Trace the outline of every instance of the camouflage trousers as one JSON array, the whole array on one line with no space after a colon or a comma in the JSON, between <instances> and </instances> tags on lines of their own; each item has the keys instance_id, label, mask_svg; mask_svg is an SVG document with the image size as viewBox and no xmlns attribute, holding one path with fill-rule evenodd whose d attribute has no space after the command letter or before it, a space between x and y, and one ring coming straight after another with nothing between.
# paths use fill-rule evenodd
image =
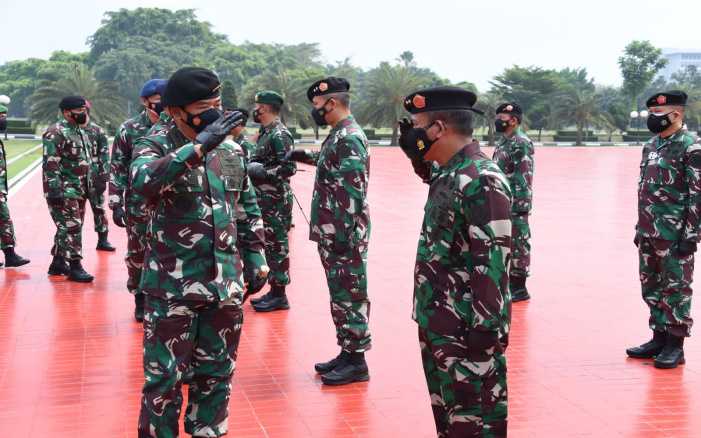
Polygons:
<instances>
[{"instance_id":1,"label":"camouflage trousers","mask_svg":"<svg viewBox=\"0 0 701 438\"><path fill-rule=\"evenodd\" d=\"M168 301L147 295L145 303L143 358L145 381L143 388L138 430L138 437L174 438L178 436L178 423L182 405L182 385L187 373L188 389L188 404L185 416L185 431L193 436L218 437L226 434L228 430L228 408L237 352L243 320L243 312L239 306L223 303L201 303L182 301Z\"/></svg>"},{"instance_id":2,"label":"camouflage trousers","mask_svg":"<svg viewBox=\"0 0 701 438\"><path fill-rule=\"evenodd\" d=\"M266 244L265 245L265 253L267 262L270 269L268 276L268 281L270 285L284 286L290 284L289 268L290 264L289 255L289 242L288 235L290 228L292 216L292 199L291 192L287 192L280 200L277 196L275 198L264 194L258 198L264 223Z\"/></svg>"},{"instance_id":3,"label":"camouflage trousers","mask_svg":"<svg viewBox=\"0 0 701 438\"><path fill-rule=\"evenodd\" d=\"M327 280L331 300L330 305L332 318L335 325L338 345L348 352L362 352L371 349L371 338L368 324L369 320L370 304L367 292L367 243L362 244L339 251L338 248L329 248L323 245L318 245L318 249Z\"/></svg>"},{"instance_id":4,"label":"camouflage trousers","mask_svg":"<svg viewBox=\"0 0 701 438\"><path fill-rule=\"evenodd\" d=\"M126 230L127 236L127 251L125 259L128 275L127 284L127 288L129 292L136 295L140 294L139 285L144 262L144 258L146 247L146 235L148 228L148 222L140 220L135 220L128 217Z\"/></svg>"},{"instance_id":5,"label":"camouflage trousers","mask_svg":"<svg viewBox=\"0 0 701 438\"><path fill-rule=\"evenodd\" d=\"M55 256L59 256L69 260L78 260L82 259L82 230L85 212L86 198L65 198L63 206L59 207L54 207L49 205L50 214L57 229L54 238L54 244L52 248L51 254Z\"/></svg>"},{"instance_id":6,"label":"camouflage trousers","mask_svg":"<svg viewBox=\"0 0 701 438\"><path fill-rule=\"evenodd\" d=\"M650 309L649 325L652 330L665 331L676 336L690 336L690 330L693 323L690 313L692 291L691 284L693 279L694 263L694 254L684 257L676 255L676 244L672 241L641 237L639 244L639 269L642 293L643 299Z\"/></svg>"},{"instance_id":7,"label":"camouflage trousers","mask_svg":"<svg viewBox=\"0 0 701 438\"><path fill-rule=\"evenodd\" d=\"M0 249L10 248L15 246L15 236L13 224L11 219L6 195L0 193Z\"/></svg>"},{"instance_id":8,"label":"camouflage trousers","mask_svg":"<svg viewBox=\"0 0 701 438\"><path fill-rule=\"evenodd\" d=\"M468 352L462 336L442 335L419 327L419 339L423 366L432 407L438 438L507 437L507 377L506 358L500 345L497 351Z\"/></svg>"},{"instance_id":9,"label":"camouflage trousers","mask_svg":"<svg viewBox=\"0 0 701 438\"><path fill-rule=\"evenodd\" d=\"M528 214L512 214L512 243L510 272L510 276L521 277L528 277L530 270L531 246L530 244L531 234Z\"/></svg>"},{"instance_id":10,"label":"camouflage trousers","mask_svg":"<svg viewBox=\"0 0 701 438\"><path fill-rule=\"evenodd\" d=\"M104 192L102 193L91 192L88 197L90 206L93 214L95 231L97 233L104 233L108 232L108 224L105 207L104 208L105 201L105 197Z\"/></svg>"}]
</instances>

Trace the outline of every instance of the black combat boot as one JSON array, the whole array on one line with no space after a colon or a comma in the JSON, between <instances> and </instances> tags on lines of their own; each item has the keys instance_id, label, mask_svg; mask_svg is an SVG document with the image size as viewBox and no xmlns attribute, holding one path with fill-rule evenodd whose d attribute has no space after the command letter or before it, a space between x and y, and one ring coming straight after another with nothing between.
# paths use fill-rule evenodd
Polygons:
<instances>
[{"instance_id":1,"label":"black combat boot","mask_svg":"<svg viewBox=\"0 0 701 438\"><path fill-rule=\"evenodd\" d=\"M364 352L354 352L350 353L347 360L339 363L333 370L321 376L322 383L330 386L349 384L355 382L369 381L368 367L364 356Z\"/></svg>"},{"instance_id":2,"label":"black combat boot","mask_svg":"<svg viewBox=\"0 0 701 438\"><path fill-rule=\"evenodd\" d=\"M530 296L526 287L526 277L516 276L511 276L509 280L509 285L511 293L512 301L513 302L525 301L530 299Z\"/></svg>"},{"instance_id":3,"label":"black combat boot","mask_svg":"<svg viewBox=\"0 0 701 438\"><path fill-rule=\"evenodd\" d=\"M64 257L58 256L54 256L51 264L48 270L48 275L68 275L70 271L69 266L67 262Z\"/></svg>"},{"instance_id":4,"label":"black combat boot","mask_svg":"<svg viewBox=\"0 0 701 438\"><path fill-rule=\"evenodd\" d=\"M5 257L5 266L10 267L17 267L22 266L27 264L31 261L20 256L15 252L14 247L8 247L3 250Z\"/></svg>"},{"instance_id":5,"label":"black combat boot","mask_svg":"<svg viewBox=\"0 0 701 438\"><path fill-rule=\"evenodd\" d=\"M675 368L679 365L685 363L684 353L683 349L684 337L676 336L668 333L665 345L661 352L656 357L654 363L654 367L661 369L670 369Z\"/></svg>"},{"instance_id":6,"label":"black combat boot","mask_svg":"<svg viewBox=\"0 0 701 438\"><path fill-rule=\"evenodd\" d=\"M664 349L666 338L666 333L662 331L653 331L653 338L649 341L639 346L628 348L625 353L631 358L646 359L652 358L659 354Z\"/></svg>"},{"instance_id":7,"label":"black combat boot","mask_svg":"<svg viewBox=\"0 0 701 438\"><path fill-rule=\"evenodd\" d=\"M286 310L290 308L285 291L285 286L276 285L272 285L269 293L264 296L264 300L253 303L253 308L258 312L269 312L279 310Z\"/></svg>"},{"instance_id":8,"label":"black combat boot","mask_svg":"<svg viewBox=\"0 0 701 438\"><path fill-rule=\"evenodd\" d=\"M144 305L145 297L142 293L138 293L134 295L135 307L134 313L134 317L137 322L142 323L144 318Z\"/></svg>"},{"instance_id":9,"label":"black combat boot","mask_svg":"<svg viewBox=\"0 0 701 438\"><path fill-rule=\"evenodd\" d=\"M107 251L112 252L116 250L108 240L108 232L98 233L98 242L96 248L96 249L102 251Z\"/></svg>"},{"instance_id":10,"label":"black combat boot","mask_svg":"<svg viewBox=\"0 0 701 438\"><path fill-rule=\"evenodd\" d=\"M261 296L257 298L251 298L250 301L252 305L255 305L262 302L272 298L272 293L273 292L269 291L268 292Z\"/></svg>"},{"instance_id":11,"label":"black combat boot","mask_svg":"<svg viewBox=\"0 0 701 438\"><path fill-rule=\"evenodd\" d=\"M317 373L321 374L325 374L333 370L338 364L342 362L346 362L350 356L350 353L342 350L339 355L329 361L315 364L314 367Z\"/></svg>"},{"instance_id":12,"label":"black combat boot","mask_svg":"<svg viewBox=\"0 0 701 438\"><path fill-rule=\"evenodd\" d=\"M70 281L87 283L93 281L94 277L86 272L83 267L80 259L76 260L70 260L70 267L68 275L68 278Z\"/></svg>"}]
</instances>

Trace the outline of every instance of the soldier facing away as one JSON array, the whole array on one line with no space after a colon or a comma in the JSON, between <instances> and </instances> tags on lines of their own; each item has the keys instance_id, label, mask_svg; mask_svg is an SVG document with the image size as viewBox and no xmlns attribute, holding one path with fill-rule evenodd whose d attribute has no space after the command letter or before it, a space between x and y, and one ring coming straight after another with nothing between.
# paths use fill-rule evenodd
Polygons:
<instances>
[{"instance_id":1,"label":"soldier facing away","mask_svg":"<svg viewBox=\"0 0 701 438\"><path fill-rule=\"evenodd\" d=\"M93 171L91 153L93 149L89 136L83 127L87 121L86 100L80 96L67 96L58 104L62 114L60 120L48 128L43 136L43 189L52 219L57 228L52 249L53 259L48 271L48 275L67 275L69 280L79 282L91 282L94 277L85 271L82 265L82 229L89 186Z\"/></svg>"},{"instance_id":2,"label":"soldier facing away","mask_svg":"<svg viewBox=\"0 0 701 438\"><path fill-rule=\"evenodd\" d=\"M143 270L139 287L146 296L145 304L143 361L145 378L138 429L138 437L177 437L182 401L182 385L186 375L189 384L188 403L185 419L185 431L195 437L219 437L228 432L228 408L232 379L243 320L242 306L248 293L264 287L268 270L265 259L263 223L253 187L246 173L243 151L237 144L226 139L243 120L242 114L235 112L222 115L219 78L210 70L187 66L175 72L168 81L163 97L163 103L174 121L136 141L131 169L131 190L147 204L153 204Z\"/></svg>"},{"instance_id":3,"label":"soldier facing away","mask_svg":"<svg viewBox=\"0 0 701 438\"><path fill-rule=\"evenodd\" d=\"M694 261L701 224L701 140L687 131L683 126L687 96L685 92L674 90L653 95L646 102L649 112L647 126L652 133L657 134L643 147L638 186L638 219L634 241L639 250L639 270L643 299L650 311L649 326L653 333L652 339L646 343L626 350L628 356L635 358L655 358L654 365L658 368L674 368L685 362L683 347L684 338L689 336L693 321L690 315Z\"/></svg>"},{"instance_id":4,"label":"soldier facing away","mask_svg":"<svg viewBox=\"0 0 701 438\"><path fill-rule=\"evenodd\" d=\"M370 379L364 353L371 348L371 337L368 325L370 306L367 290L367 253L371 227L367 197L369 178L369 154L367 137L350 112L350 84L343 78L329 77L312 84L306 94L313 106L312 117L319 126L331 125L331 129L320 150L315 152L305 149L297 149L289 152L287 158L317 166L311 207L310 240L315 241L326 276L331 300L331 312L336 331L337 341L341 349L339 355L327 362L315 364L315 370L320 374L323 383L329 385L340 385Z\"/></svg>"},{"instance_id":5,"label":"soldier facing away","mask_svg":"<svg viewBox=\"0 0 701 438\"><path fill-rule=\"evenodd\" d=\"M501 104L497 107L495 125L496 131L502 133L502 137L496 147L492 158L506 175L509 181L513 196L512 209L512 242L511 263L509 271L510 290L513 302L528 300L530 296L526 286L526 280L530 272L531 236L529 217L532 207L534 164L534 147L532 142L521 128L523 113L521 108L518 104L511 102Z\"/></svg>"},{"instance_id":6,"label":"soldier facing away","mask_svg":"<svg viewBox=\"0 0 701 438\"><path fill-rule=\"evenodd\" d=\"M29 263L30 260L23 258L15 252L16 241L13 224L10 215L8 204L8 195L9 191L7 175L7 168L6 153L4 144L0 139L0 246L5 256L5 267L18 267ZM0 104L0 132L6 131L7 127L7 114L8 110L6 106Z\"/></svg>"},{"instance_id":7,"label":"soldier facing away","mask_svg":"<svg viewBox=\"0 0 701 438\"><path fill-rule=\"evenodd\" d=\"M507 433L507 394L505 349L508 343L511 301L508 289L508 267L511 244L511 192L506 176L480 149L479 143L472 139L472 112L476 97L474 93L455 87L438 87L419 91L405 97L404 106L413 116L400 122L400 145L417 169L422 161L438 163L427 180L430 186L418 246L415 269L413 318L417 323L423 365L438 437L505 437ZM419 171L419 176L426 180L427 171Z\"/></svg>"}]
</instances>

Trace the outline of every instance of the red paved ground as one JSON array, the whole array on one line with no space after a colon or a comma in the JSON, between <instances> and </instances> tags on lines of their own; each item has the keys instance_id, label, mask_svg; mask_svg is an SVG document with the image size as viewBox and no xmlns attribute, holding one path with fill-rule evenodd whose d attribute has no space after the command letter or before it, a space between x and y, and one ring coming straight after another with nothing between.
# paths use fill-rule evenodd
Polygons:
<instances>
[{"instance_id":1,"label":"red paved ground","mask_svg":"<svg viewBox=\"0 0 701 438\"><path fill-rule=\"evenodd\" d=\"M510 437L701 437L701 343L697 329L686 348L687 366L671 371L656 371L649 361L628 360L624 348L647 339L646 314L637 283L636 252L632 244L639 149L590 148L542 149L537 150L533 249L532 302L515 306L509 351ZM415 325L410 319L413 263L426 189L411 174L399 150L373 149L370 198L373 223L369 267L374 348L368 355L372 381L336 389L322 387L311 365L337 354L322 270L313 244L307 240L305 223L295 206L296 227L291 234L293 283L290 291L292 310L259 316L247 308L231 406L230 437L331 437L364 436L430 437L434 435L431 412L423 380ZM94 284L85 286L46 278L53 227L41 194L40 175L36 176L9 201L18 232L20 253L32 257L33 263L23 269L0 269L0 437L134 437L141 382L141 329L131 318L132 299L124 290L125 274L122 258L126 243L122 230L114 228L110 239L120 248L117 254L95 253L95 236L90 226L85 234L85 267L98 276ZM313 172L300 172L294 181L298 196L307 212ZM701 318L698 300L691 314Z\"/></svg>"}]
</instances>

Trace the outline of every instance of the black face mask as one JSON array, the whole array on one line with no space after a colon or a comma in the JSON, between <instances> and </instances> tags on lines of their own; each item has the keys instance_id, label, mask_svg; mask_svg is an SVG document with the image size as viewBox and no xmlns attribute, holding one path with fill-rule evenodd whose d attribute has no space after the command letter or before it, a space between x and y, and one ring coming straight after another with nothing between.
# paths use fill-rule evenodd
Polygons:
<instances>
[{"instance_id":1,"label":"black face mask","mask_svg":"<svg viewBox=\"0 0 701 438\"><path fill-rule=\"evenodd\" d=\"M87 120L87 114L85 113L71 113L71 115L73 119L76 124L81 125L85 124Z\"/></svg>"},{"instance_id":2,"label":"black face mask","mask_svg":"<svg viewBox=\"0 0 701 438\"><path fill-rule=\"evenodd\" d=\"M647 119L647 126L649 130L653 133L661 133L672 125L672 122L669 118L669 116L672 112L665 114L660 116L650 113Z\"/></svg>"},{"instance_id":3,"label":"black face mask","mask_svg":"<svg viewBox=\"0 0 701 438\"><path fill-rule=\"evenodd\" d=\"M253 114L253 118L254 122L260 124L261 122L260 116L261 114L259 109L254 109Z\"/></svg>"},{"instance_id":4,"label":"black face mask","mask_svg":"<svg viewBox=\"0 0 701 438\"><path fill-rule=\"evenodd\" d=\"M7 127L7 120L6 118L2 118L1 120L0 118L0 131L5 131Z\"/></svg>"},{"instance_id":5,"label":"black face mask","mask_svg":"<svg viewBox=\"0 0 701 438\"><path fill-rule=\"evenodd\" d=\"M427 130L436 123L434 122L424 128L418 128L412 127L408 129L404 129L399 140L400 146L411 160L423 159L423 158L428 152L433 144L435 143L436 139L432 140L428 138Z\"/></svg>"},{"instance_id":6,"label":"black face mask","mask_svg":"<svg viewBox=\"0 0 701 438\"><path fill-rule=\"evenodd\" d=\"M210 108L200 114L194 115L186 112L187 116L186 124L192 128L196 133L202 132L207 126L215 121L221 117L222 111L217 108Z\"/></svg>"},{"instance_id":7,"label":"black face mask","mask_svg":"<svg viewBox=\"0 0 701 438\"><path fill-rule=\"evenodd\" d=\"M506 131L509 126L509 125L508 121L505 121L500 119L496 119L494 123L496 132L502 133Z\"/></svg>"},{"instance_id":8,"label":"black face mask","mask_svg":"<svg viewBox=\"0 0 701 438\"><path fill-rule=\"evenodd\" d=\"M329 113L325 108L326 104L332 99L328 99L320 108L313 108L310 113L314 121L318 126L322 127L328 125L327 121L325 119L325 115Z\"/></svg>"},{"instance_id":9,"label":"black face mask","mask_svg":"<svg viewBox=\"0 0 701 438\"><path fill-rule=\"evenodd\" d=\"M163 112L164 108L161 102L160 101L155 103L149 102L149 109L150 109L155 113L159 115Z\"/></svg>"}]
</instances>

